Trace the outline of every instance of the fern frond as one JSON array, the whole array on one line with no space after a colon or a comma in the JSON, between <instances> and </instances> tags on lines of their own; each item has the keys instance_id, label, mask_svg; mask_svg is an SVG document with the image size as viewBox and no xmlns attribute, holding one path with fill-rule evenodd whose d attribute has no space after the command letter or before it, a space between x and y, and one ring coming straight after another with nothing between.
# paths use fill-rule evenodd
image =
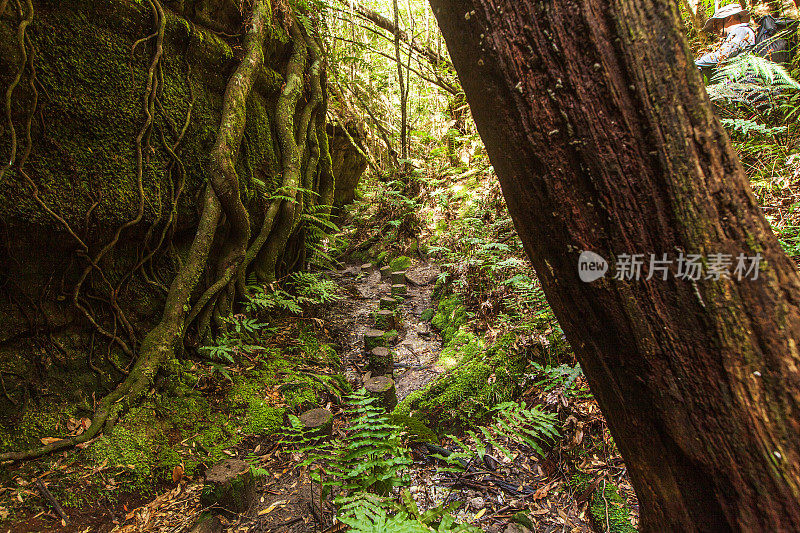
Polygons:
<instances>
[{"instance_id":1,"label":"fern frond","mask_svg":"<svg viewBox=\"0 0 800 533\"><path fill-rule=\"evenodd\" d=\"M726 81L734 82L747 80L758 81L769 87L773 87L796 90L800 89L800 84L791 77L784 67L765 58L752 54L740 54L719 67L711 80L714 84Z\"/></svg>"}]
</instances>

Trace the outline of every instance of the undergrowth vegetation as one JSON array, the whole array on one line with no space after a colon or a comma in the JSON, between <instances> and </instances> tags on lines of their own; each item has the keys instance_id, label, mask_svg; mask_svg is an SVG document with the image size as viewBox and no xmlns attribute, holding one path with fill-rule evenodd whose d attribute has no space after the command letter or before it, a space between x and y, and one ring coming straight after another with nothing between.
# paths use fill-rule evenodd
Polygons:
<instances>
[{"instance_id":1,"label":"undergrowth vegetation","mask_svg":"<svg viewBox=\"0 0 800 533\"><path fill-rule=\"evenodd\" d=\"M707 90L743 164L760 204L785 250L796 262L800 260L800 200L795 192L800 181L800 131L797 120L800 112L800 55L796 55L789 65L780 65L749 53L743 53L718 68L711 78Z\"/></svg>"},{"instance_id":2,"label":"undergrowth vegetation","mask_svg":"<svg viewBox=\"0 0 800 533\"><path fill-rule=\"evenodd\" d=\"M478 135L474 132L458 137L458 145L469 147L469 165L450 166L429 162L426 167L410 171L405 181L396 179L367 183L361 191L362 199L351 208L349 230L350 248L362 259L382 264L395 254L407 254L437 263L442 271L436 283L434 307L422 315L441 333L444 344L438 364L449 373L422 390L414 392L400 404L395 412L402 416L413 416L431 426L469 428L487 417L497 405L518 398L523 391L526 374L533 370L531 363L542 365L541 369L557 368L566 363L580 372L560 327L545 299L535 274L526 257L505 206L497 180L482 150L473 149ZM383 229L413 217L419 220L416 234L403 236ZM419 192L415 199L406 198L407 181L414 181Z\"/></svg>"},{"instance_id":3,"label":"undergrowth vegetation","mask_svg":"<svg viewBox=\"0 0 800 533\"><path fill-rule=\"evenodd\" d=\"M285 434L283 442L305 456L302 464L312 467L312 476L323 488L323 499L327 493L333 493L339 520L354 531L395 533L466 532L481 532L478 528L456 523L451 513L462 504L455 502L447 506L441 505L421 512L408 491L409 480L408 471L412 461L400 426L393 424L384 409L362 389L347 397L350 422L343 438L327 441L304 431L301 422L295 417L290 417L292 426Z\"/></svg>"}]
</instances>

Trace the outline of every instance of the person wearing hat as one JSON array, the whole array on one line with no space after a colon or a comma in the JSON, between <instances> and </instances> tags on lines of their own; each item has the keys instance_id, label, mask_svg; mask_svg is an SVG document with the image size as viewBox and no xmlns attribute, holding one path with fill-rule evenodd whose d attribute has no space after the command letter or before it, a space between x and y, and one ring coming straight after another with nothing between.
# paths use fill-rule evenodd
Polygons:
<instances>
[{"instance_id":1,"label":"person wearing hat","mask_svg":"<svg viewBox=\"0 0 800 533\"><path fill-rule=\"evenodd\" d=\"M748 10L742 8L739 3L726 5L718 9L703 27L703 31L710 33L720 33L724 38L715 49L699 57L694 63L699 67L711 67L735 55L750 46L755 44L756 36L754 31L749 25L750 15Z\"/></svg>"}]
</instances>

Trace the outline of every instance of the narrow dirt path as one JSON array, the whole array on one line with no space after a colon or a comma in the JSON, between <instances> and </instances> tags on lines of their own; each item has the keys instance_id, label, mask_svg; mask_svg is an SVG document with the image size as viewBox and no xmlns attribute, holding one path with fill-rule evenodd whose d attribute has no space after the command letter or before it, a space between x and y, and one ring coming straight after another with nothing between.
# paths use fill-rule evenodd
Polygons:
<instances>
[{"instance_id":1,"label":"narrow dirt path","mask_svg":"<svg viewBox=\"0 0 800 533\"><path fill-rule=\"evenodd\" d=\"M402 400L412 392L423 387L438 376L443 371L436 366L442 347L441 339L421 317L424 311L432 307L432 295L434 283L441 271L434 265L428 264L416 264L407 271L407 295L400 306L402 313L402 323L399 332L399 343L392 348L395 352L395 378L398 400ZM363 338L365 330L375 327L370 315L378 309L380 297L390 296L390 281L381 278L380 272L373 268L365 271L360 265L351 265L343 269L331 272L332 277L340 283L346 296L329 309L324 319L341 343L341 359L345 362L348 380L357 387L364 375Z\"/></svg>"},{"instance_id":2,"label":"narrow dirt path","mask_svg":"<svg viewBox=\"0 0 800 533\"><path fill-rule=\"evenodd\" d=\"M319 486L311 482L307 470L298 468L299 458L270 454L262 457L262 464L270 473L271 478L260 488L255 510L237 521L224 526L225 531L263 531L287 533L306 533L327 531L323 524L330 524L334 511L329 502L320 505ZM391 290L389 279L382 279L377 268L364 268L360 265L347 265L339 270L326 272L342 289L343 298L328 306L320 317L340 346L338 350L345 367L345 375L354 388L360 388L368 374L364 352L364 332L374 327L373 313L378 310L381 297L389 297ZM444 371L436 366L442 347L441 337L421 318L424 311L432 307L433 286L441 271L433 264L416 264L407 270L407 293L400 306L402 321L400 325L398 343L391 348L395 353L395 383L398 400L423 387ZM346 424L339 406L328 405L335 415L334 433ZM412 479L421 479L417 473L412 473Z\"/></svg>"}]
</instances>

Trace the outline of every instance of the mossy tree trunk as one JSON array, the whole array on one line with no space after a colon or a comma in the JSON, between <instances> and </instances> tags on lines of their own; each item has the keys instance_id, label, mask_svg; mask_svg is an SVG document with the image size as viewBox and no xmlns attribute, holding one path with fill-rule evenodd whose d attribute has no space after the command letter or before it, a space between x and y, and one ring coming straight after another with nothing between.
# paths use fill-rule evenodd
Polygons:
<instances>
[{"instance_id":1,"label":"mossy tree trunk","mask_svg":"<svg viewBox=\"0 0 800 533\"><path fill-rule=\"evenodd\" d=\"M211 316L224 317L230 313L237 298L244 295L244 280L253 265L262 280L272 280L288 240L297 233L303 211L311 206L312 190L330 205L334 183L325 126L324 59L310 19L299 13L292 14L288 39L281 39L282 28L273 25L270 0L254 0L242 42L244 53L220 87L221 111L207 155L208 164L192 161L192 168L207 168L208 185L197 187L179 151L182 140L197 149L191 126L197 93L190 74L186 77L192 97L185 120L175 121L164 96L172 93L173 38L180 41L180 33L200 31L162 7L158 0L147 0L157 32L126 45L130 49L154 47L146 77L144 100L145 120L136 137L134 195L138 195L137 208L121 210L119 206L106 206L112 212L129 211L132 216L109 232L91 234L76 228L79 217L58 213L65 210L38 188L49 154L30 137L31 95L15 92L18 79L9 90L17 103L7 123L27 125L26 144L5 171L12 192L33 189L38 224L50 223L73 236L79 253L73 261L86 264L76 284L74 302L97 330L116 341L132 358L132 368L111 394L99 400L90 428L81 435L34 450L0 454L0 460L17 460L40 455L88 441L104 429L109 432L121 411L151 389L156 373L180 351L187 331L199 317L199 334L206 334ZM135 321L126 321L122 310L115 307L113 327L104 323L110 314L87 307L84 292L109 289L98 301L122 302L126 284L141 276L151 285L160 285L153 279L151 262L168 253L177 267L168 285L160 319L139 342L124 342L123 333L136 337ZM249 117L249 112L263 108L264 94L280 86L265 65L267 47L280 46L287 40L294 51L286 69L286 83L274 109L268 116ZM130 271L114 272L113 279L123 279L115 288L103 268L119 266L100 259L111 256L126 238L136 239L141 221L149 222L142 256ZM188 221L178 222L182 201L189 202L184 191L193 183L201 201L198 221L191 226L195 232L185 256L179 253L170 240ZM59 55L45 46L55 33L47 33L37 48L28 38L20 38L20 76L35 90L35 52ZM143 13L141 5L109 2L97 10L121 20L134 20ZM230 50L230 46L214 36L201 38L205 53L218 60L218 50ZM150 142L160 137L167 156L165 167L151 164L151 153L159 154ZM274 251L274 260L266 264L253 262L263 247ZM35 28L32 8L17 25ZM58 6L46 6L47 21L59 20ZM106 97L103 90L113 91L113 87L93 86L93 98ZM274 116L278 142L272 146L269 117ZM156 182L157 209L152 213L151 182ZM281 183L265 183L273 171L281 177ZM103 198L99 199L84 216L88 222ZM305 96L303 80L307 75L311 88ZM251 220L261 223L253 239ZM90 143L78 148L103 151ZM272 152L278 153L277 165L272 166ZM14 61L14 56L1 56L0 61ZM210 65L213 74L226 71ZM269 50L271 60L282 55ZM0 133L17 132L6 126ZM26 167L31 150L33 164ZM162 205L162 194L167 196L167 205ZM171 132L175 141L164 141ZM91 257L88 250L101 250ZM200 98L217 95L201 93ZM120 113L130 111L120 105ZM233 13L221 7L220 13ZM297 191L306 186L305 195Z\"/></svg>"},{"instance_id":2,"label":"mossy tree trunk","mask_svg":"<svg viewBox=\"0 0 800 533\"><path fill-rule=\"evenodd\" d=\"M800 520L800 313L800 277L764 219L735 153L710 104L688 48L676 3L668 0L431 0L480 132L502 185L509 209L548 298L588 378L626 462L641 505L642 531L797 531ZM763 258L758 279L708 276L692 280L677 278L677 255L683 253L712 258L712 254ZM673 258L666 280L646 262L638 279L610 274L589 284L579 279L579 254L589 250L620 263L626 254Z\"/></svg>"}]
</instances>

